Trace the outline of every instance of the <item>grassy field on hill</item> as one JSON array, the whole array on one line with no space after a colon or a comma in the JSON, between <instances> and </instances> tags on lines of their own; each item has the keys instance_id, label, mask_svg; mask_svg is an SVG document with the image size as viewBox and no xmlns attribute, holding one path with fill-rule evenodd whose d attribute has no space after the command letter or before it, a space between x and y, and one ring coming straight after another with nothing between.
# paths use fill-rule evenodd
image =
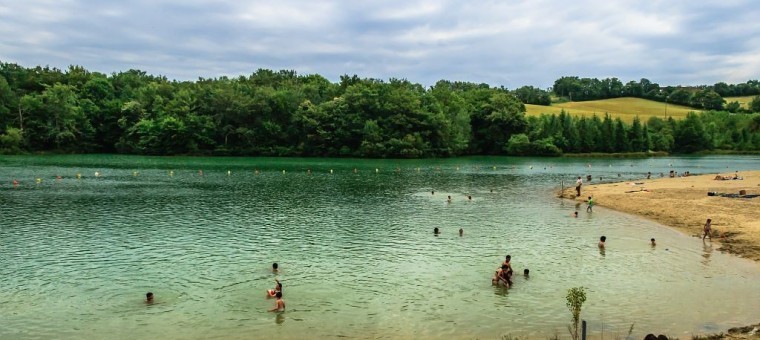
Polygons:
<instances>
[{"instance_id":1,"label":"grassy field on hill","mask_svg":"<svg viewBox=\"0 0 760 340\"><path fill-rule=\"evenodd\" d=\"M596 114L602 118L605 113L609 113L613 118L620 117L624 122L631 123L637 114L642 122L646 122L650 117L655 116L662 118L670 117L671 116L675 119L682 119L690 112L699 110L693 108L677 105L663 103L644 99L630 97L618 98L600 100L577 102L555 103L550 106L534 105L526 104L527 116L538 116L543 113L551 114L552 113L559 114L562 109L574 116L583 116L590 117Z\"/></svg>"},{"instance_id":2,"label":"grassy field on hill","mask_svg":"<svg viewBox=\"0 0 760 340\"><path fill-rule=\"evenodd\" d=\"M738 101L742 108L748 108L749 103L757 96L742 96L738 97L726 97L724 98L727 104L734 101Z\"/></svg>"}]
</instances>

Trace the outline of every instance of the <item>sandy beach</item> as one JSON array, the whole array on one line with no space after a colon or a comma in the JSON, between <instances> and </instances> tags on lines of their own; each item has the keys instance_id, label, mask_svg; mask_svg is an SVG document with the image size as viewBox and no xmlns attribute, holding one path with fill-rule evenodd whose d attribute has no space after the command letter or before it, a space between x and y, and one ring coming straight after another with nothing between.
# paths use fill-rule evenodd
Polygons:
<instances>
[{"instance_id":1,"label":"sandy beach","mask_svg":"<svg viewBox=\"0 0 760 340\"><path fill-rule=\"evenodd\" d=\"M709 196L708 192L731 194L739 194L740 190L745 190L747 195L760 194L760 171L749 171L738 173L742 180L715 180L716 176L734 177L734 173L692 175L687 177L659 178L659 173L650 180L643 179L634 181L602 184L584 182L580 197L576 197L575 187L566 188L560 196L586 202L591 195L597 205L623 212L638 215L678 229L689 235L701 237L704 224L708 218L712 218L713 242L720 242L720 250L758 261L760 261L760 197L750 198Z\"/></svg>"}]
</instances>

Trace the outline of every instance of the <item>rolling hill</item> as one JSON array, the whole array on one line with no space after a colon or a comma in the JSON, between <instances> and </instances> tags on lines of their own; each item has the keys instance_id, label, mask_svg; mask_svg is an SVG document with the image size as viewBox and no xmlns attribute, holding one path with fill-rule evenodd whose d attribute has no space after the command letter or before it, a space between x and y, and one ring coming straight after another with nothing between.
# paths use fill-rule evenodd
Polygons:
<instances>
[{"instance_id":1,"label":"rolling hill","mask_svg":"<svg viewBox=\"0 0 760 340\"><path fill-rule=\"evenodd\" d=\"M749 103L757 96L741 96L737 97L726 97L724 98L727 104L734 101L738 101L742 108L748 109L747 108L749 107Z\"/></svg>"},{"instance_id":2,"label":"rolling hill","mask_svg":"<svg viewBox=\"0 0 760 340\"><path fill-rule=\"evenodd\" d=\"M603 118L605 113L609 113L613 118L620 117L623 121L628 123L632 122L634 117L637 115L642 122L646 122L650 117L655 116L662 118L671 117L678 119L684 118L689 112L697 112L701 110L679 105L669 104L639 98L628 97L618 98L600 100L577 102L556 103L548 106L526 104L527 116L538 116L543 113L552 114L559 114L563 109L568 113L574 116L583 116L590 117L595 114Z\"/></svg>"}]
</instances>

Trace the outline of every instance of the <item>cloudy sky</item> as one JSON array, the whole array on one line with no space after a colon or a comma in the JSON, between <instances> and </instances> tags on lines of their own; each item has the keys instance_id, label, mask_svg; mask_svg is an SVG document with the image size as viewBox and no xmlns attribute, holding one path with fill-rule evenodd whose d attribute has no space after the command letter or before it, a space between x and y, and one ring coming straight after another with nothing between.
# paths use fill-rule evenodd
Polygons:
<instances>
[{"instance_id":1,"label":"cloudy sky","mask_svg":"<svg viewBox=\"0 0 760 340\"><path fill-rule=\"evenodd\" d=\"M617 77L626 82L644 77L664 85L711 84L720 81L735 83L760 78L760 6L754 0L595 0L465 1L387 0L383 1L301 0L257 1L247 0L0 0L0 61L18 63L29 68L40 64L64 69L73 64L106 74L134 68L180 80L249 74L259 68L292 69L304 74L318 73L335 82L343 73L385 79L396 77L430 86L440 79L480 82L511 88L527 85L548 87L560 76Z\"/></svg>"}]
</instances>

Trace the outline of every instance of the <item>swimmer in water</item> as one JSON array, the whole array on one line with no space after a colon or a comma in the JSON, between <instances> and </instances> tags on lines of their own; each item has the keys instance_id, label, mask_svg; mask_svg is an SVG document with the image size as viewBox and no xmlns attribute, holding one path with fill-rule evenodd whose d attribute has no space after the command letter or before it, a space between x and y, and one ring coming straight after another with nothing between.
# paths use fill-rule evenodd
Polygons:
<instances>
[{"instance_id":1,"label":"swimmer in water","mask_svg":"<svg viewBox=\"0 0 760 340\"><path fill-rule=\"evenodd\" d=\"M496 271L495 275L492 279L492 284L498 286L499 282L503 282L508 289L511 283L510 277L511 275L511 271L507 265L503 265Z\"/></svg>"},{"instance_id":2,"label":"swimmer in water","mask_svg":"<svg viewBox=\"0 0 760 340\"><path fill-rule=\"evenodd\" d=\"M463 230L461 227L459 230L459 235L460 237L463 236Z\"/></svg>"},{"instance_id":3,"label":"swimmer in water","mask_svg":"<svg viewBox=\"0 0 760 340\"><path fill-rule=\"evenodd\" d=\"M573 213L573 217L577 218L578 216L578 211L576 211Z\"/></svg>"},{"instance_id":4,"label":"swimmer in water","mask_svg":"<svg viewBox=\"0 0 760 340\"><path fill-rule=\"evenodd\" d=\"M285 310L285 304L283 300L282 299L282 292L277 292L275 296L276 296L277 299L275 303L275 307L269 310L269 312L284 312Z\"/></svg>"},{"instance_id":5,"label":"swimmer in water","mask_svg":"<svg viewBox=\"0 0 760 340\"><path fill-rule=\"evenodd\" d=\"M272 272L274 273L278 273L279 268L278 267L278 263L273 263L272 266Z\"/></svg>"},{"instance_id":6,"label":"swimmer in water","mask_svg":"<svg viewBox=\"0 0 760 340\"><path fill-rule=\"evenodd\" d=\"M439 229L440 228L436 227L434 229L434 235L438 236L440 233Z\"/></svg>"},{"instance_id":7,"label":"swimmer in water","mask_svg":"<svg viewBox=\"0 0 760 340\"><path fill-rule=\"evenodd\" d=\"M598 245L599 248L603 249L605 248L606 236L601 236Z\"/></svg>"},{"instance_id":8,"label":"swimmer in water","mask_svg":"<svg viewBox=\"0 0 760 340\"><path fill-rule=\"evenodd\" d=\"M655 238L651 238L650 240L652 248L653 247L657 246L656 245L656 243Z\"/></svg>"},{"instance_id":9,"label":"swimmer in water","mask_svg":"<svg viewBox=\"0 0 760 340\"><path fill-rule=\"evenodd\" d=\"M274 289L271 289L267 290L267 297L274 297L278 295L276 294L281 294L282 290L282 284L278 281L280 280L275 279L276 283L276 285Z\"/></svg>"},{"instance_id":10,"label":"swimmer in water","mask_svg":"<svg viewBox=\"0 0 760 340\"><path fill-rule=\"evenodd\" d=\"M527 269L524 269L523 273L525 278L529 278L529 271L530 273L529 269L525 268Z\"/></svg>"},{"instance_id":11,"label":"swimmer in water","mask_svg":"<svg viewBox=\"0 0 760 340\"><path fill-rule=\"evenodd\" d=\"M505 265L509 267L511 270L511 255L506 255L505 260L503 263L503 265Z\"/></svg>"},{"instance_id":12,"label":"swimmer in water","mask_svg":"<svg viewBox=\"0 0 760 340\"><path fill-rule=\"evenodd\" d=\"M447 199L447 203L451 203L452 201L452 199L450 195L449 195Z\"/></svg>"},{"instance_id":13,"label":"swimmer in water","mask_svg":"<svg viewBox=\"0 0 760 340\"><path fill-rule=\"evenodd\" d=\"M154 294L151 292L147 292L146 295L146 304L152 304L154 301Z\"/></svg>"}]
</instances>

